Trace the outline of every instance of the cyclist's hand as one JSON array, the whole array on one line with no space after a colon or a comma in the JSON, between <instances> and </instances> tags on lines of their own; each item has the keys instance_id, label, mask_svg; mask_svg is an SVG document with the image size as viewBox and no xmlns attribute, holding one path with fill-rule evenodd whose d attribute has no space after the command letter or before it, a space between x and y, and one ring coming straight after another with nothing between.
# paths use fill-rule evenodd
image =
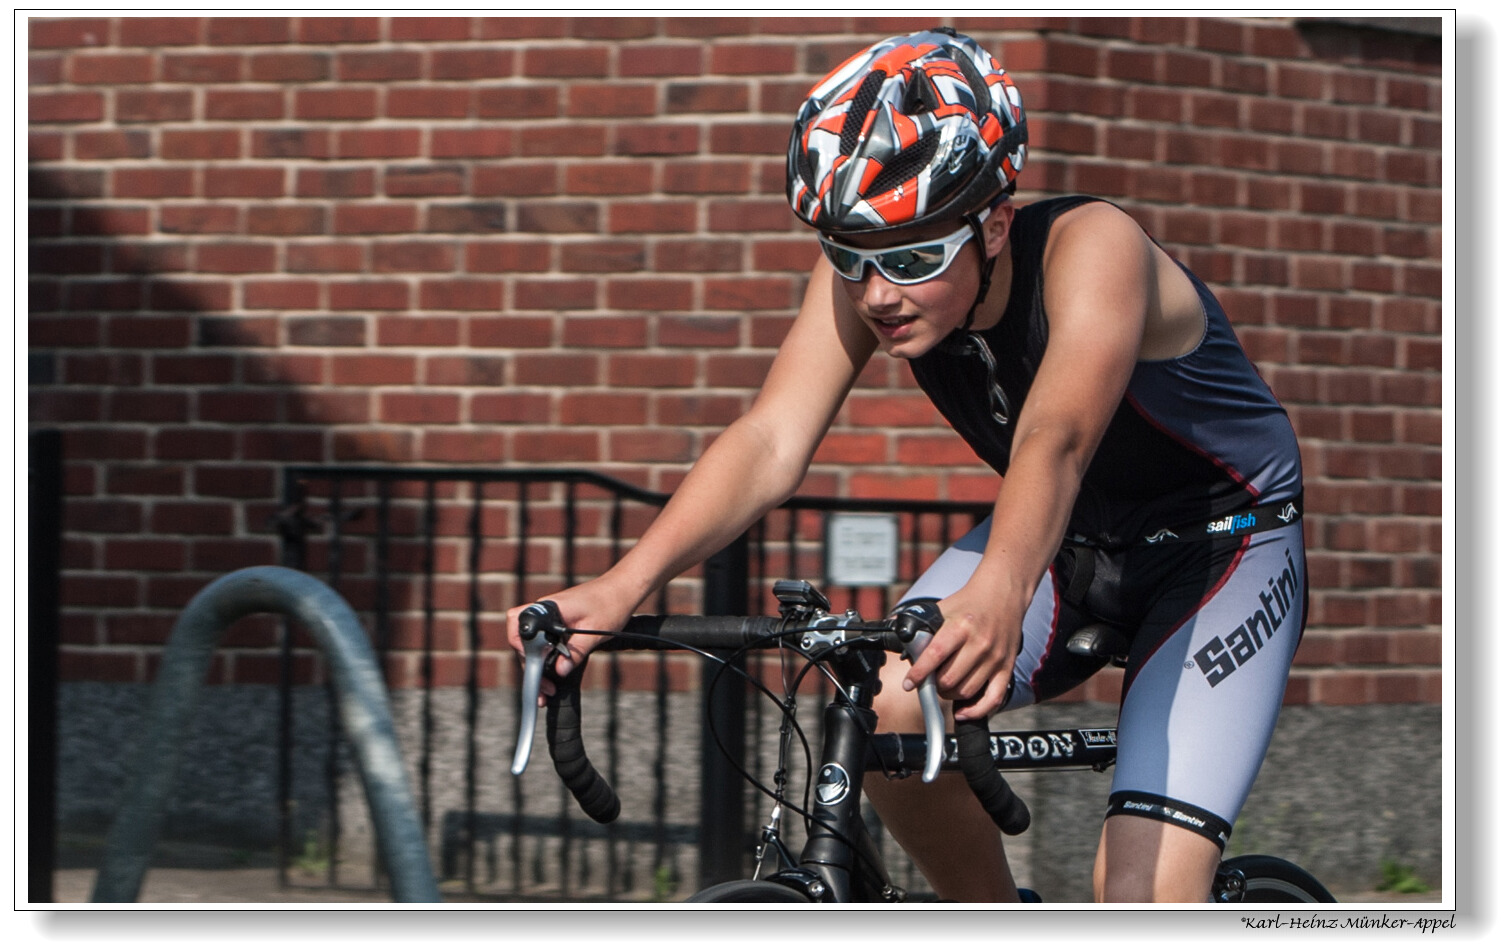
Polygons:
<instances>
[{"instance_id":1,"label":"cyclist's hand","mask_svg":"<svg viewBox=\"0 0 1512 947\"><path fill-rule=\"evenodd\" d=\"M945 621L904 678L904 690L915 690L933 671L940 697L963 702L955 714L957 719L986 719L1000 708L1008 696L1014 663L1020 646L1022 613L1005 607L1001 594L978 594L969 584L938 603Z\"/></svg>"},{"instance_id":2,"label":"cyclist's hand","mask_svg":"<svg viewBox=\"0 0 1512 947\"><path fill-rule=\"evenodd\" d=\"M615 596L598 584L596 579L542 598L556 603L566 627L607 631L618 631L625 625L636 602L626 606ZM604 642L605 638L597 635L572 635L566 640L568 655L554 654L547 665L548 673L541 683L541 703L556 692L553 677L564 677L586 660L590 652ZM519 633L519 615L529 603L510 609L506 614L506 630L509 646L523 655L523 646Z\"/></svg>"}]
</instances>

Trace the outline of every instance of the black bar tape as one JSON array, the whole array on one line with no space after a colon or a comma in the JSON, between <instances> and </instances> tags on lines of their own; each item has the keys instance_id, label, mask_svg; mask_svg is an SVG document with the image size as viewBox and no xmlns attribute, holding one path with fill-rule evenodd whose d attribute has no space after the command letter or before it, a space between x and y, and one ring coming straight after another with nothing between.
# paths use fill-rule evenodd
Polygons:
<instances>
[{"instance_id":1,"label":"black bar tape","mask_svg":"<svg viewBox=\"0 0 1512 947\"><path fill-rule=\"evenodd\" d=\"M580 664L566 677L559 680L556 693L547 700L547 731L548 749L557 773L587 815L600 824L614 821L620 813L621 805L616 792L599 773L587 757L581 737L580 686L585 664Z\"/></svg>"},{"instance_id":2,"label":"black bar tape","mask_svg":"<svg viewBox=\"0 0 1512 947\"><path fill-rule=\"evenodd\" d=\"M1023 833L1030 825L1030 812L1022 799L1018 797L998 770L992 754L988 722L984 720L957 720L955 730L958 762L963 776L985 810L1003 833L1011 836Z\"/></svg>"}]
</instances>

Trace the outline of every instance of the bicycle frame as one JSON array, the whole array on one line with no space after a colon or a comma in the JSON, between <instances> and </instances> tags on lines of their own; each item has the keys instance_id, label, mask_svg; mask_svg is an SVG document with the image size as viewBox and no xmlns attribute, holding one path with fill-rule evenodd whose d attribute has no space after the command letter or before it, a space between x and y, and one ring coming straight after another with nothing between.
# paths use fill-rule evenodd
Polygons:
<instances>
[{"instance_id":1,"label":"bicycle frame","mask_svg":"<svg viewBox=\"0 0 1512 947\"><path fill-rule=\"evenodd\" d=\"M871 707L878 683L878 667L863 650L830 660L840 688L823 712L821 756L808 810L812 817L803 850L795 860L777 832L780 802L762 833L756 866L759 876L768 846L776 851L779 868L762 879L790 887L816 902L895 902L904 900L907 893L893 884L861 814L861 777L868 772L884 772L896 778L921 772L926 762L925 738L916 734L875 733L877 716ZM1106 769L1116 761L1116 731L1113 727L1080 729L994 732L990 740L994 763L999 770L1022 771L1058 768ZM944 770L957 770L955 739L947 737Z\"/></svg>"}]
</instances>

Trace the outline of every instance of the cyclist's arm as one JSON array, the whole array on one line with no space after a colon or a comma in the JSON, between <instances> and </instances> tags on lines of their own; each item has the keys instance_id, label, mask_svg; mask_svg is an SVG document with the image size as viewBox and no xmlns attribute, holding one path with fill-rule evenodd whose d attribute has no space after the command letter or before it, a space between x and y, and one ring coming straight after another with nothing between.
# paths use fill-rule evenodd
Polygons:
<instances>
[{"instance_id":1,"label":"cyclist's arm","mask_svg":"<svg viewBox=\"0 0 1512 947\"><path fill-rule=\"evenodd\" d=\"M723 548L769 510L791 496L800 485L815 451L877 342L851 308L831 268L821 259L813 269L801 307L751 408L723 432L699 458L650 527L620 561L600 577L564 594L559 602L570 626L617 628L636 606L674 577ZM518 647L517 608L507 616L510 644ZM573 645L586 650L590 642Z\"/></svg>"},{"instance_id":2,"label":"cyclist's arm","mask_svg":"<svg viewBox=\"0 0 1512 947\"><path fill-rule=\"evenodd\" d=\"M980 719L995 711L1005 698L1021 636L1021 620L1036 587L1060 547L1084 473L1122 397L1137 359L1155 284L1154 246L1131 219L1110 206L1097 204L1067 213L1052 229L1045 256L1045 306L1050 330L1045 355L1019 416L1007 469L994 509L993 526L981 561L965 587L940 603L947 622L906 678L914 687L933 669L942 694L977 700L958 716Z\"/></svg>"}]
</instances>

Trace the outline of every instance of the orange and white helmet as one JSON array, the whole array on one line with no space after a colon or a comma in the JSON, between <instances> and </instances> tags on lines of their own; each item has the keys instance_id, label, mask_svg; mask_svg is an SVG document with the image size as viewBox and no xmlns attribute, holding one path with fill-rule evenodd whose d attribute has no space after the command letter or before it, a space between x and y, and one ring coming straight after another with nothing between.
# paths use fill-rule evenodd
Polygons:
<instances>
[{"instance_id":1,"label":"orange and white helmet","mask_svg":"<svg viewBox=\"0 0 1512 947\"><path fill-rule=\"evenodd\" d=\"M790 206L806 223L826 233L877 232L966 217L1010 190L1027 157L1027 130L1021 94L993 57L975 42L945 26L928 31L887 39L849 59L813 88L798 114L789 144L787 180Z\"/></svg>"}]
</instances>

